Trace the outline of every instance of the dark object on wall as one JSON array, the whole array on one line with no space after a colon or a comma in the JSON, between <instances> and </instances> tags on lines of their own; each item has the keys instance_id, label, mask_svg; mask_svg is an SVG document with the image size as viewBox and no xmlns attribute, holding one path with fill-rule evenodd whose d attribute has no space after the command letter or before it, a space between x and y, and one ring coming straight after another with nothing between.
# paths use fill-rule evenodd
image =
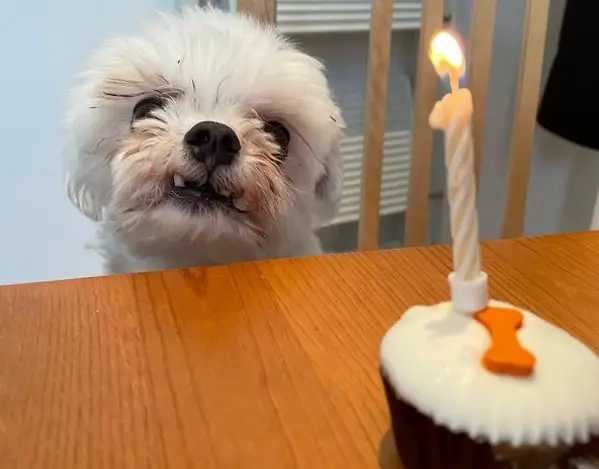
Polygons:
<instances>
[{"instance_id":1,"label":"dark object on wall","mask_svg":"<svg viewBox=\"0 0 599 469\"><path fill-rule=\"evenodd\" d=\"M579 145L599 150L599 55L597 51L599 40L599 0L567 0L559 41L558 49L541 102L537 119L539 124L549 131Z\"/></svg>"}]
</instances>

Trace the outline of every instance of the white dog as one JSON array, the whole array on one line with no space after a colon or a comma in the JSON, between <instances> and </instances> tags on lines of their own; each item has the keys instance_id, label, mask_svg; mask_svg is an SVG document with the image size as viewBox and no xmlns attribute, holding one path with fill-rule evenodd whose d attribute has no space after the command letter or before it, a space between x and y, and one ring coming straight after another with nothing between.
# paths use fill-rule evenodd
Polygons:
<instances>
[{"instance_id":1,"label":"white dog","mask_svg":"<svg viewBox=\"0 0 599 469\"><path fill-rule=\"evenodd\" d=\"M86 215L98 223L96 247L102 254L107 272L127 272L233 262L267 258L318 254L321 248L314 231L333 215L341 192L342 175L339 146L343 124L338 107L334 103L320 62L301 52L270 27L243 16L212 9L191 8L180 15L162 15L142 36L115 40L97 53L81 87L74 92L67 128L74 147L69 154L66 179L69 198Z\"/></svg>"}]
</instances>

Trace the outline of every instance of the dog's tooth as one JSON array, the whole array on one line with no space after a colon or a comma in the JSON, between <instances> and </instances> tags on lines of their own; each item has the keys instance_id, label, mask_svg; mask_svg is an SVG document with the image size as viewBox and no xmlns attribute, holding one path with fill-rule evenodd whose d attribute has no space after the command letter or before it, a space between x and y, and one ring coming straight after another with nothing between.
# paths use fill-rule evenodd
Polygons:
<instances>
[{"instance_id":1,"label":"dog's tooth","mask_svg":"<svg viewBox=\"0 0 599 469\"><path fill-rule=\"evenodd\" d=\"M231 195L231 191L229 190L221 190L219 191L220 195L221 195L225 197L229 197Z\"/></svg>"},{"instance_id":2,"label":"dog's tooth","mask_svg":"<svg viewBox=\"0 0 599 469\"><path fill-rule=\"evenodd\" d=\"M241 198L237 198L233 200L233 204L238 210L243 211L248 211L249 207L249 205L245 199Z\"/></svg>"},{"instance_id":3,"label":"dog's tooth","mask_svg":"<svg viewBox=\"0 0 599 469\"><path fill-rule=\"evenodd\" d=\"M173 177L173 182L175 186L176 187L185 187L185 183L183 177L179 174L175 173Z\"/></svg>"}]
</instances>

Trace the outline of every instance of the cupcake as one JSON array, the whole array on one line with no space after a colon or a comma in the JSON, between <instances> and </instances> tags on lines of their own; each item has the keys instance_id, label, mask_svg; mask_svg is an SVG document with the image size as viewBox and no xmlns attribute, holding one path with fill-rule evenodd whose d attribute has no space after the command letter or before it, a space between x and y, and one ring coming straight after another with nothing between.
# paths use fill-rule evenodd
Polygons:
<instances>
[{"instance_id":1,"label":"cupcake","mask_svg":"<svg viewBox=\"0 0 599 469\"><path fill-rule=\"evenodd\" d=\"M381 372L390 412L395 444L405 469L547 469L554 466L565 468L582 456L590 464L599 431L599 358L586 346L559 328L548 323L531 312L506 303L489 300L487 275L482 271L476 205L476 182L474 172L474 148L472 132L473 100L469 90L460 86L466 63L459 36L452 30L443 30L432 36L429 53L432 65L440 76L448 76L451 90L436 102L429 117L431 128L445 132L445 160L452 241L453 272L449 276L450 302L410 308L386 334L381 345Z\"/></svg>"},{"instance_id":2,"label":"cupcake","mask_svg":"<svg viewBox=\"0 0 599 469\"><path fill-rule=\"evenodd\" d=\"M552 467L568 467L576 455L583 455L599 432L599 359L589 348L561 329L543 320L531 312L506 303L491 300L487 307L473 315L456 312L452 302L410 308L385 335L381 347L381 372L390 413L395 444L405 469L491 469L498 468L545 469ZM580 461L575 464L588 464L592 467L591 462Z\"/></svg>"}]
</instances>

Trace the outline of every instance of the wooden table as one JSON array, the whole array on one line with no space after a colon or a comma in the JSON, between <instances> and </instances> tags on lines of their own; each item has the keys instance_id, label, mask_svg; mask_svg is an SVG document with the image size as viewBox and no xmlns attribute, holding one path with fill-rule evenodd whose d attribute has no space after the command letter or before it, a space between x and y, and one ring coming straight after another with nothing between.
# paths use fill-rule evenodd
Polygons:
<instances>
[{"instance_id":1,"label":"wooden table","mask_svg":"<svg viewBox=\"0 0 599 469\"><path fill-rule=\"evenodd\" d=\"M0 468L5 469L212 469L331 469L376 468L380 439L388 428L387 413L378 373L378 347L382 335L408 305L447 300L446 276L450 268L450 251L442 246L210 268L0 287ZM588 233L491 243L484 248L484 267L490 275L493 296L530 308L563 327L599 351L599 233Z\"/></svg>"}]
</instances>

